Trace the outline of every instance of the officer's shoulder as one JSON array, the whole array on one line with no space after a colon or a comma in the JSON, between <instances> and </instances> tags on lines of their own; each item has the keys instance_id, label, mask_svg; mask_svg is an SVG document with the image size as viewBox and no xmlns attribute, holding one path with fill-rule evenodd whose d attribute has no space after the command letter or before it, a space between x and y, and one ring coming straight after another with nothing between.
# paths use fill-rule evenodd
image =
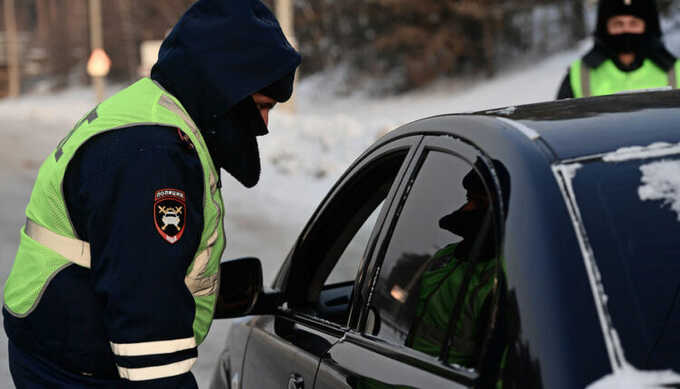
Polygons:
<instances>
[{"instance_id":1,"label":"officer's shoulder","mask_svg":"<svg viewBox=\"0 0 680 389\"><path fill-rule=\"evenodd\" d=\"M158 125L140 125L132 127L108 131L98 135L89 140L82 146L88 153L96 155L101 152L108 154L112 153L118 155L133 153L152 151L166 151L172 153L179 153L185 155L189 158L193 157L198 158L197 154L191 142L178 128Z\"/></svg>"},{"instance_id":2,"label":"officer's shoulder","mask_svg":"<svg viewBox=\"0 0 680 389\"><path fill-rule=\"evenodd\" d=\"M142 174L151 172L169 166L176 166L177 162L181 160L183 174L196 174L202 167L196 150L181 137L178 128L155 125L140 125L101 133L91 138L81 145L74 157L69 163L66 175L75 174L82 179L101 175L114 174L122 170L133 170Z\"/></svg>"}]
</instances>

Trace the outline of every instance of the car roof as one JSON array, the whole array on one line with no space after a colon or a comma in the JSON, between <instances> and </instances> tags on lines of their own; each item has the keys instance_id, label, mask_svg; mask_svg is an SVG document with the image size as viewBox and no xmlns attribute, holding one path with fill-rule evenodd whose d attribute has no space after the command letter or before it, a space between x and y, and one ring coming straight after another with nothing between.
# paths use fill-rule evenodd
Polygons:
<instances>
[{"instance_id":1,"label":"car roof","mask_svg":"<svg viewBox=\"0 0 680 389\"><path fill-rule=\"evenodd\" d=\"M680 143L680 91L657 91L653 92L632 93L580 99L571 99L484 111L477 114L501 117L519 122L523 127L535 131L553 152L558 159L569 159L611 152L625 147L644 146L659 142Z\"/></svg>"},{"instance_id":2,"label":"car roof","mask_svg":"<svg viewBox=\"0 0 680 389\"><path fill-rule=\"evenodd\" d=\"M624 147L647 146L657 142L680 143L680 90L674 91L664 91L642 92L587 98L562 100L494 109L464 114L447 114L419 120L401 127L384 137L380 143L404 136L425 132L433 123L444 132L456 133L461 132L474 136L471 130L465 130L460 124L476 121L481 125L489 128L495 137L504 142L515 143L517 138L515 133L522 133L537 145L537 149L548 149L553 155L554 160L567 160L613 152ZM444 128L458 129L453 131Z\"/></svg>"}]
</instances>

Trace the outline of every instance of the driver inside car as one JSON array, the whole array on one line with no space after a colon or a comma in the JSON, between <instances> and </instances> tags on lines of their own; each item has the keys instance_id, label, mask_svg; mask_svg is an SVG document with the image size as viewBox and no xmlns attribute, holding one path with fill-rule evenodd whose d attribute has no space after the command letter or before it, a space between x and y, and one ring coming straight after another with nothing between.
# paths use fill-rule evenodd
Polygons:
<instances>
[{"instance_id":1,"label":"driver inside car","mask_svg":"<svg viewBox=\"0 0 680 389\"><path fill-rule=\"evenodd\" d=\"M466 191L466 202L451 213L439 218L438 227L464 239L448 244L423 261L404 289L397 284L393 287L399 291L392 295L406 305L415 304L415 312L405 342L406 346L452 364L475 370L479 365L492 314L494 297L499 286L499 262L493 220L493 196L489 195L478 172L482 172L489 182L493 179L483 161L478 159L475 164L476 169L471 170L464 176L462 185ZM503 204L508 204L510 186L508 169L498 161L492 161L503 191ZM356 388L383 388L398 389L404 386L387 384L367 378L362 380ZM490 385L502 388L502 381L498 380Z\"/></svg>"},{"instance_id":2,"label":"driver inside car","mask_svg":"<svg viewBox=\"0 0 680 389\"><path fill-rule=\"evenodd\" d=\"M452 243L437 251L426 263L426 269L422 274L415 318L406 341L406 346L458 365L473 368L478 364L486 328L491 316L492 300L496 284L496 248L493 230L489 196L478 174L471 170L464 178L462 183L467 192L467 201L463 206L439 220L439 227L463 238L459 243ZM447 346L445 339L450 339Z\"/></svg>"}]
</instances>

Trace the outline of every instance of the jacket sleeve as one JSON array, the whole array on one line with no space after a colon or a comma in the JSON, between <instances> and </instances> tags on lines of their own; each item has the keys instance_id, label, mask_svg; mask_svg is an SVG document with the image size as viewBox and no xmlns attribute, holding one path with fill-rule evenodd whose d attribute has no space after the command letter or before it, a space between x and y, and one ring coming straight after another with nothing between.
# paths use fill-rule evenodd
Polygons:
<instances>
[{"instance_id":1,"label":"jacket sleeve","mask_svg":"<svg viewBox=\"0 0 680 389\"><path fill-rule=\"evenodd\" d=\"M562 82L558 92L557 99L558 100L572 98L574 98L574 95L573 90L571 84L570 75L568 71Z\"/></svg>"},{"instance_id":2,"label":"jacket sleeve","mask_svg":"<svg viewBox=\"0 0 680 389\"><path fill-rule=\"evenodd\" d=\"M183 280L199 244L203 225L203 174L197 155L178 141L177 130L163 127L137 127L99 136L98 142L106 147L105 155L84 155L81 163L94 165L97 174L82 185L81 225L77 228L91 244L92 268L92 284L96 296L103 304L106 330L117 368L127 388L197 388L196 382L190 370L197 357L197 349L193 333L194 301ZM172 210L165 219L159 211L160 207ZM94 147L89 152L94 153L103 147Z\"/></svg>"}]
</instances>

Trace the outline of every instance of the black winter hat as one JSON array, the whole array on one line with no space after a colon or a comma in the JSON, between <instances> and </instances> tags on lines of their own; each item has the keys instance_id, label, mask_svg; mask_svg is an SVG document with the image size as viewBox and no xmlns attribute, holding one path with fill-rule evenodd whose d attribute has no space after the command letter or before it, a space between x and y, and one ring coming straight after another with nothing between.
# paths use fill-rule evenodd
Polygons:
<instances>
[{"instance_id":1,"label":"black winter hat","mask_svg":"<svg viewBox=\"0 0 680 389\"><path fill-rule=\"evenodd\" d=\"M485 186L481 179L480 174L486 182L490 183L494 181L490 171L482 159L478 157L474 164L475 168L466 174L463 179L462 185L466 190L481 193L487 192ZM497 160L493 159L491 161L501 188L502 194L502 202L505 210L507 211L509 204L510 188L510 176L508 171L504 164ZM497 193L493 192L490 194L494 197L497 197Z\"/></svg>"},{"instance_id":2,"label":"black winter hat","mask_svg":"<svg viewBox=\"0 0 680 389\"><path fill-rule=\"evenodd\" d=\"M594 35L601 38L608 35L607 26L608 19L614 16L621 15L632 15L640 18L644 20L646 24L646 35L656 38L661 38L662 34L657 6L655 0L599 0L597 28Z\"/></svg>"},{"instance_id":3,"label":"black winter hat","mask_svg":"<svg viewBox=\"0 0 680 389\"><path fill-rule=\"evenodd\" d=\"M284 102L288 100L292 96L295 75L295 71L293 71L281 79L275 82L259 91L261 93L279 102Z\"/></svg>"}]
</instances>

